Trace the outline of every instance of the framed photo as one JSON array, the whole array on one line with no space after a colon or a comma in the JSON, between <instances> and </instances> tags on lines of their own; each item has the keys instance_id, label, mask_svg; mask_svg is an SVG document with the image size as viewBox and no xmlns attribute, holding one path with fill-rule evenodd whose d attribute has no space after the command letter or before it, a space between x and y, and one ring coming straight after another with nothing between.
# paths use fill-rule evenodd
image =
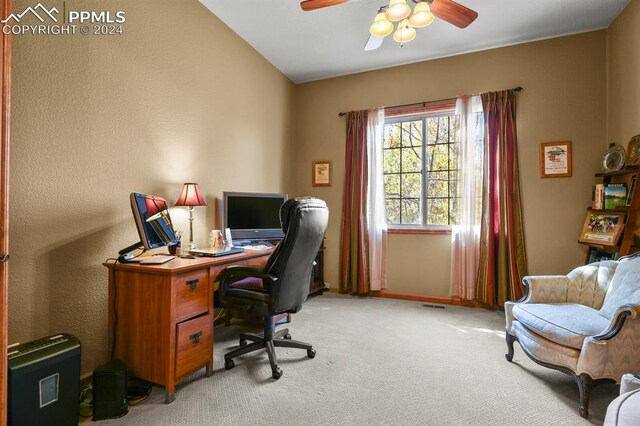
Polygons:
<instances>
[{"instance_id":1,"label":"framed photo","mask_svg":"<svg viewBox=\"0 0 640 426\"><path fill-rule=\"evenodd\" d=\"M326 160L321 161L313 161L312 166L312 186L331 186L332 172L332 161Z\"/></svg>"},{"instance_id":2,"label":"framed photo","mask_svg":"<svg viewBox=\"0 0 640 426\"><path fill-rule=\"evenodd\" d=\"M635 165L639 163L640 155L640 134L631 138L628 144L626 153L627 155L627 160L626 165Z\"/></svg>"},{"instance_id":3,"label":"framed photo","mask_svg":"<svg viewBox=\"0 0 640 426\"><path fill-rule=\"evenodd\" d=\"M603 213L591 211L587 211L587 213L580 236L579 242L590 244L606 246L614 246L616 245L624 227L625 212L609 212Z\"/></svg>"},{"instance_id":4,"label":"framed photo","mask_svg":"<svg viewBox=\"0 0 640 426\"><path fill-rule=\"evenodd\" d=\"M588 259L587 263L589 264L591 263L609 260L617 260L619 256L617 252L608 252L604 251L591 247L588 253Z\"/></svg>"},{"instance_id":5,"label":"framed photo","mask_svg":"<svg viewBox=\"0 0 640 426\"><path fill-rule=\"evenodd\" d=\"M561 142L552 142L540 144L540 173L542 178L551 177L570 177L572 174L572 160L571 141L563 141Z\"/></svg>"}]
</instances>

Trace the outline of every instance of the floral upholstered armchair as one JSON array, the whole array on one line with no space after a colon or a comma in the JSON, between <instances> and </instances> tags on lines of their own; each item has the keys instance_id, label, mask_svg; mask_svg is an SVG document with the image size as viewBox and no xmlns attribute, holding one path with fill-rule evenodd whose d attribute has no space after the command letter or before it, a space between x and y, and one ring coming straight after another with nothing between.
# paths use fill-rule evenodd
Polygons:
<instances>
[{"instance_id":1,"label":"floral upholstered armchair","mask_svg":"<svg viewBox=\"0 0 640 426\"><path fill-rule=\"evenodd\" d=\"M557 369L570 374L575 378L580 394L579 410L581 417L587 417L590 391L597 382L607 380L619 382L624 373L640 371L640 253L613 261L603 261L579 267L565 276L538 276L526 277L522 280L528 291L520 301L505 303L507 355L507 360L512 362L514 350L513 343L517 341L525 353L536 362L546 367Z\"/></svg>"}]
</instances>

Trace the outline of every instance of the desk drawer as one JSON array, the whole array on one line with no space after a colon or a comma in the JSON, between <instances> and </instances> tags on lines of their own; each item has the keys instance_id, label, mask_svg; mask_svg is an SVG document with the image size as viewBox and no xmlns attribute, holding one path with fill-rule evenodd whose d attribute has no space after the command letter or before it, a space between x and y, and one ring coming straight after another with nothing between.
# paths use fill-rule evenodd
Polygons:
<instances>
[{"instance_id":1,"label":"desk drawer","mask_svg":"<svg viewBox=\"0 0 640 426\"><path fill-rule=\"evenodd\" d=\"M180 322L204 313L207 313L210 305L209 296L209 290L208 269L203 269L196 271L178 274L174 278L173 286L175 293L175 321Z\"/></svg>"},{"instance_id":2,"label":"desk drawer","mask_svg":"<svg viewBox=\"0 0 640 426\"><path fill-rule=\"evenodd\" d=\"M213 319L211 313L197 318L177 324L176 343L176 379L178 380L198 369L206 365L211 359L213 355Z\"/></svg>"}]
</instances>

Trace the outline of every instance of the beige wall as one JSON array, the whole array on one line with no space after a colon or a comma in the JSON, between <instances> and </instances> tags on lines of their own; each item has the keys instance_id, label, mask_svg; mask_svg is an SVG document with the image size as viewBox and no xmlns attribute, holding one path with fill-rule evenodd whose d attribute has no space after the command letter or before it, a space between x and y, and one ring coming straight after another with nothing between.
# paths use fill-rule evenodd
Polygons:
<instances>
[{"instance_id":1,"label":"beige wall","mask_svg":"<svg viewBox=\"0 0 640 426\"><path fill-rule=\"evenodd\" d=\"M11 163L11 195L10 342L23 341L63 331L77 335L82 343L84 374L107 359L107 272L101 263L138 239L129 205L128 194L134 190L164 196L171 204L177 199L183 182L198 182L210 206L197 209L194 233L199 244L208 242L208 230L214 228L214 197L220 197L225 190L246 191L290 191L292 108L295 86L196 0L109 1L107 8L127 12L124 36L15 36L14 41L14 92ZM178 228L188 233L186 208L176 208L171 211ZM74 1L73 8L90 10L108 2ZM16 11L34 3L27 0L14 1Z\"/></svg>"},{"instance_id":2,"label":"beige wall","mask_svg":"<svg viewBox=\"0 0 640 426\"><path fill-rule=\"evenodd\" d=\"M522 86L526 89L519 95L518 128L526 242L530 273L565 273L571 268L584 262L586 250L576 242L590 198L590 192L605 138L606 94L606 31L588 33L526 44L303 84L297 90L297 122L295 148L297 193L311 194L326 199L332 212L327 238L326 279L334 289L338 287L338 258L344 174L345 119L337 116L339 112L454 97L461 94L477 93ZM447 296L449 287L450 251L449 237L428 235L391 235L389 240L389 291L432 296ZM563 140L573 141L573 176L569 178L540 179L539 174L539 143ZM310 183L310 169L312 160L332 160L334 164L334 185L329 188L313 188Z\"/></svg>"},{"instance_id":3,"label":"beige wall","mask_svg":"<svg viewBox=\"0 0 640 426\"><path fill-rule=\"evenodd\" d=\"M631 137L640 133L640 1L631 1L607 31L607 46L608 118L608 142L614 142L626 147Z\"/></svg>"}]
</instances>

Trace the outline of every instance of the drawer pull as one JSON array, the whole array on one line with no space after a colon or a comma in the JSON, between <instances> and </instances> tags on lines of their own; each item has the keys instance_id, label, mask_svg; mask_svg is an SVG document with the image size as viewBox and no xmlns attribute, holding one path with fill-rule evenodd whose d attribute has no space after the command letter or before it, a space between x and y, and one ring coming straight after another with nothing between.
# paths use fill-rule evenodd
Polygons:
<instances>
[{"instance_id":1,"label":"drawer pull","mask_svg":"<svg viewBox=\"0 0 640 426\"><path fill-rule=\"evenodd\" d=\"M191 289L191 290L195 290L200 280L198 279L200 278L194 278L196 279L191 279L186 281L186 285L189 285Z\"/></svg>"},{"instance_id":2,"label":"drawer pull","mask_svg":"<svg viewBox=\"0 0 640 426\"><path fill-rule=\"evenodd\" d=\"M202 335L202 331L197 332L189 336L190 341L191 340L196 344L200 342L200 339Z\"/></svg>"}]
</instances>

